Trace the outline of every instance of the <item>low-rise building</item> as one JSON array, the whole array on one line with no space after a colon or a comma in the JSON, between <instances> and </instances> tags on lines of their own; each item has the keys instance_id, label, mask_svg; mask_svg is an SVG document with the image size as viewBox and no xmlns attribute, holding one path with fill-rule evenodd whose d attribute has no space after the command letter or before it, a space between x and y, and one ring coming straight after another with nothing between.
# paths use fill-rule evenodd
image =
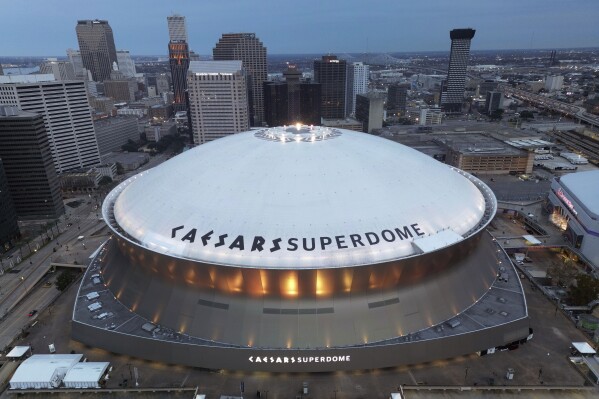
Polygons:
<instances>
[{"instance_id":1,"label":"low-rise building","mask_svg":"<svg viewBox=\"0 0 599 399\"><path fill-rule=\"evenodd\" d=\"M153 124L145 128L146 139L151 142L156 142L160 140L163 136L173 135L177 133L177 128L175 123L171 122L165 122L160 124Z\"/></svg>"},{"instance_id":2,"label":"low-rise building","mask_svg":"<svg viewBox=\"0 0 599 399\"><path fill-rule=\"evenodd\" d=\"M343 129L351 130L361 132L363 131L363 123L353 118L347 117L349 118L337 119L328 119L322 118L322 125L324 126Z\"/></svg>"}]
</instances>

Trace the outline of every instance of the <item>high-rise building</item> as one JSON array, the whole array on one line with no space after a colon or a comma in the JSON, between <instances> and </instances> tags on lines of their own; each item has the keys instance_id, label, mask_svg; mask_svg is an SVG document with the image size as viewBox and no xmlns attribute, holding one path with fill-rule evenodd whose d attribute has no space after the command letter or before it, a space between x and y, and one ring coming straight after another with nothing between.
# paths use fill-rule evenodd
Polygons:
<instances>
[{"instance_id":1,"label":"high-rise building","mask_svg":"<svg viewBox=\"0 0 599 399\"><path fill-rule=\"evenodd\" d=\"M40 114L20 110L15 106L0 106L0 157L3 163L9 189L18 218L56 218L64 213L64 209L57 176L53 163L48 136L44 124L44 119Z\"/></svg>"},{"instance_id":2,"label":"high-rise building","mask_svg":"<svg viewBox=\"0 0 599 399\"><path fill-rule=\"evenodd\" d=\"M355 62L347 65L347 88L346 115L351 115L355 114L356 108L356 95L367 93L368 89L369 75L369 66L364 64L361 62Z\"/></svg>"},{"instance_id":3,"label":"high-rise building","mask_svg":"<svg viewBox=\"0 0 599 399\"><path fill-rule=\"evenodd\" d=\"M79 79L86 79L87 71L84 67L80 51L69 48L67 51L67 56L70 63L72 64L75 76Z\"/></svg>"},{"instance_id":4,"label":"high-rise building","mask_svg":"<svg viewBox=\"0 0 599 399\"><path fill-rule=\"evenodd\" d=\"M103 156L112 152L120 151L122 146L130 140L139 141L139 132L137 128L137 118L129 116L116 116L118 117L101 119L94 122L94 127L96 130L96 135L98 138L98 146L100 149L100 155Z\"/></svg>"},{"instance_id":5,"label":"high-rise building","mask_svg":"<svg viewBox=\"0 0 599 399\"><path fill-rule=\"evenodd\" d=\"M128 50L118 50L116 54L117 54L117 58L118 70L126 77L130 78L135 77L136 73L136 69L135 64Z\"/></svg>"},{"instance_id":6,"label":"high-rise building","mask_svg":"<svg viewBox=\"0 0 599 399\"><path fill-rule=\"evenodd\" d=\"M20 233L18 227L16 210L10 194L8 183L3 164L0 158L0 248L6 249L10 248L11 242L18 237ZM4 272L4 271L0 265L0 274Z\"/></svg>"},{"instance_id":7,"label":"high-rise building","mask_svg":"<svg viewBox=\"0 0 599 399\"><path fill-rule=\"evenodd\" d=\"M4 75L2 66L0 63L0 75L3 75L3 73Z\"/></svg>"},{"instance_id":8,"label":"high-rise building","mask_svg":"<svg viewBox=\"0 0 599 399\"><path fill-rule=\"evenodd\" d=\"M108 78L112 70L113 63L117 61L117 55L112 30L107 20L78 20L76 30L82 62L84 67L91 72L93 80L100 82Z\"/></svg>"},{"instance_id":9,"label":"high-rise building","mask_svg":"<svg viewBox=\"0 0 599 399\"><path fill-rule=\"evenodd\" d=\"M356 107L355 116L357 120L363 123L363 132L368 133L372 133L373 130L382 128L384 113L384 104L386 97L385 93L373 92L356 95Z\"/></svg>"},{"instance_id":10,"label":"high-rise building","mask_svg":"<svg viewBox=\"0 0 599 399\"><path fill-rule=\"evenodd\" d=\"M0 104L13 105L23 110L41 114L43 118L52 156L57 174L71 169L97 165L100 161L97 143L84 81L56 81L52 75L10 75L0 77Z\"/></svg>"},{"instance_id":11,"label":"high-rise building","mask_svg":"<svg viewBox=\"0 0 599 399\"><path fill-rule=\"evenodd\" d=\"M346 115L346 89L347 69L345 60L340 60L335 56L332 55L322 56L322 60L314 60L314 80L321 85L321 112L322 118L333 119L343 119Z\"/></svg>"},{"instance_id":12,"label":"high-rise building","mask_svg":"<svg viewBox=\"0 0 599 399\"><path fill-rule=\"evenodd\" d=\"M106 97L112 98L117 101L127 102L131 102L135 101L135 93L138 87L137 81L134 79L120 78L122 79L112 79L104 81L104 93Z\"/></svg>"},{"instance_id":13,"label":"high-rise building","mask_svg":"<svg viewBox=\"0 0 599 399\"><path fill-rule=\"evenodd\" d=\"M407 105L407 93L410 87L409 84L393 84L389 86L387 96L387 109L389 113L398 114L402 115L405 114Z\"/></svg>"},{"instance_id":14,"label":"high-rise building","mask_svg":"<svg viewBox=\"0 0 599 399\"><path fill-rule=\"evenodd\" d=\"M185 17L180 15L175 14L167 17L167 21L169 33L169 41L176 42L185 41L183 42L188 42L188 38L186 26L186 22Z\"/></svg>"},{"instance_id":15,"label":"high-rise building","mask_svg":"<svg viewBox=\"0 0 599 399\"><path fill-rule=\"evenodd\" d=\"M59 61L55 58L49 58L41 63L39 71L40 74L53 74L56 80L62 81L63 80L73 80L76 78L73 66L70 61Z\"/></svg>"},{"instance_id":16,"label":"high-rise building","mask_svg":"<svg viewBox=\"0 0 599 399\"><path fill-rule=\"evenodd\" d=\"M264 108L263 85L267 78L267 67L266 58L267 50L254 33L229 33L223 35L213 49L213 60L218 61L237 60L243 62L243 66L247 74L249 94L250 124L253 126L262 126L264 119Z\"/></svg>"},{"instance_id":17,"label":"high-rise building","mask_svg":"<svg viewBox=\"0 0 599 399\"><path fill-rule=\"evenodd\" d=\"M564 77L559 75L555 75L557 76L546 76L545 79L545 90L549 92L551 92L562 89Z\"/></svg>"},{"instance_id":18,"label":"high-rise building","mask_svg":"<svg viewBox=\"0 0 599 399\"><path fill-rule=\"evenodd\" d=\"M428 126L442 123L442 115L443 117L442 109L438 107L431 107L429 108L422 108L420 111L419 121L419 125L424 126Z\"/></svg>"},{"instance_id":19,"label":"high-rise building","mask_svg":"<svg viewBox=\"0 0 599 399\"><path fill-rule=\"evenodd\" d=\"M177 15L167 16L168 29L169 31L169 42L168 46L169 54L169 61L170 65L174 96L173 107L175 111L182 111L187 110L186 92L187 88L187 75L190 59L190 53L185 18L184 16ZM162 91L156 90L160 93Z\"/></svg>"},{"instance_id":20,"label":"high-rise building","mask_svg":"<svg viewBox=\"0 0 599 399\"><path fill-rule=\"evenodd\" d=\"M463 103L467 68L470 56L470 48L471 40L475 34L475 30L468 28L466 29L455 29L450 31L451 47L447 79L442 86L441 97L440 101L442 109L447 113L461 113Z\"/></svg>"},{"instance_id":21,"label":"high-rise building","mask_svg":"<svg viewBox=\"0 0 599 399\"><path fill-rule=\"evenodd\" d=\"M169 48L169 57L173 87L174 99L173 108L178 111L186 110L186 98L185 93L187 89L187 72L189 68L189 50L188 43L182 41L180 42L176 42L170 41L168 46Z\"/></svg>"},{"instance_id":22,"label":"high-rise building","mask_svg":"<svg viewBox=\"0 0 599 399\"><path fill-rule=\"evenodd\" d=\"M302 75L295 65L289 65L287 70L282 73L285 78L285 82L279 81L274 82L270 81L264 82L264 98L265 120L268 126L280 126L300 123L306 125L320 125L320 84L300 80Z\"/></svg>"},{"instance_id":23,"label":"high-rise building","mask_svg":"<svg viewBox=\"0 0 599 399\"><path fill-rule=\"evenodd\" d=\"M241 61L195 61L190 64L188 75L188 90L194 143L201 144L236 133L245 131L249 129L248 101L246 74Z\"/></svg>"},{"instance_id":24,"label":"high-rise building","mask_svg":"<svg viewBox=\"0 0 599 399\"><path fill-rule=\"evenodd\" d=\"M491 91L487 92L485 104L485 112L490 115L492 112L503 108L503 93L499 91Z\"/></svg>"}]
</instances>

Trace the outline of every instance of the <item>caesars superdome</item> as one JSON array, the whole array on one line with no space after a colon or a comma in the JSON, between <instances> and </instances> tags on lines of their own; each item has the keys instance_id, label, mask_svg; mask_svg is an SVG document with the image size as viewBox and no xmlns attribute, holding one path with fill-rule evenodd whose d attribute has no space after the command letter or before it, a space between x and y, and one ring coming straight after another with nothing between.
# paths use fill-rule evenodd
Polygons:
<instances>
[{"instance_id":1,"label":"caesars superdome","mask_svg":"<svg viewBox=\"0 0 599 399\"><path fill-rule=\"evenodd\" d=\"M158 360L210 368L286 371L315 371L384 367L425 361L479 351L521 340L528 335L527 311L522 289L510 262L485 229L496 212L496 201L489 188L478 179L402 145L367 134L322 127L293 126L258 130L233 135L195 148L121 183L106 197L102 213L114 235L97 254L83 280L74 313L73 335L76 339L108 350ZM104 312L101 318L89 308L93 301L101 302Z\"/></svg>"}]
</instances>

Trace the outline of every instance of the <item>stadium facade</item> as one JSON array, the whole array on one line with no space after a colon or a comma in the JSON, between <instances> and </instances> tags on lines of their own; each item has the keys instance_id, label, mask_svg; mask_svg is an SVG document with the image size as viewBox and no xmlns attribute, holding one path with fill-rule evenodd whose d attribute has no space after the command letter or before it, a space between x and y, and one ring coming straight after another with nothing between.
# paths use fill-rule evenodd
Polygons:
<instances>
[{"instance_id":1,"label":"stadium facade","mask_svg":"<svg viewBox=\"0 0 599 399\"><path fill-rule=\"evenodd\" d=\"M378 368L423 362L486 350L527 339L529 329L526 302L518 277L510 261L486 229L496 211L496 200L489 188L471 175L438 162L410 148L373 136L335 128L296 126L255 130L235 135L200 146L121 183L105 198L102 213L114 235L96 254L82 282L73 315L73 337L79 341L114 352L166 362L216 369L283 371L323 371Z\"/></svg>"}]
</instances>

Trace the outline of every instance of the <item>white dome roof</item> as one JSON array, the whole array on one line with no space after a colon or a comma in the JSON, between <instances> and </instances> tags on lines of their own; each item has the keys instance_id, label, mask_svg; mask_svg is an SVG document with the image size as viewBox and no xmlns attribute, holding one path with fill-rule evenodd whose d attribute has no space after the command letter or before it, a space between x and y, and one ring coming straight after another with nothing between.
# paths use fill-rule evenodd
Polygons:
<instances>
[{"instance_id":1,"label":"white dome roof","mask_svg":"<svg viewBox=\"0 0 599 399\"><path fill-rule=\"evenodd\" d=\"M124 182L110 194L104 206L105 218L113 202L115 221L127 234L149 249L173 256L212 263L253 267L290 268L339 267L380 262L419 254L453 244L480 226L485 210L485 199L479 187L487 188L477 180L410 148L372 135L337 129L303 127L299 132L295 127L245 132L199 146Z\"/></svg>"}]
</instances>

